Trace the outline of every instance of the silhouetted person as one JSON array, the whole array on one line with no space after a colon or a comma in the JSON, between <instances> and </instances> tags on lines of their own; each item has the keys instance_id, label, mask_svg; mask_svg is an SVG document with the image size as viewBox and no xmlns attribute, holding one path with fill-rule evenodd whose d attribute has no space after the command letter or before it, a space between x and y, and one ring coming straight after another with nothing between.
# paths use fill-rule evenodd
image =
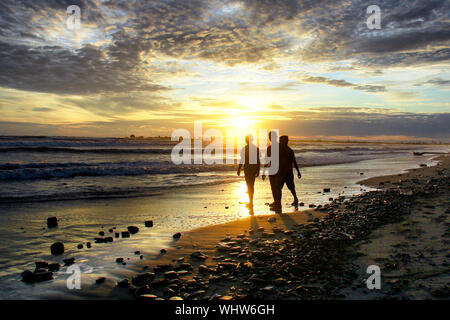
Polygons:
<instances>
[{"instance_id":1,"label":"silhouetted person","mask_svg":"<svg viewBox=\"0 0 450 320\"><path fill-rule=\"evenodd\" d=\"M285 184L291 192L294 198L294 203L293 201L292 206L298 207L298 199L296 194L295 187L293 172L293 165L295 168L299 179L301 178L301 174L299 170L298 165L296 161L294 152L288 145L288 136L284 135L280 137L280 165L279 169L280 179L280 191Z\"/></svg>"},{"instance_id":2,"label":"silhouetted person","mask_svg":"<svg viewBox=\"0 0 450 320\"><path fill-rule=\"evenodd\" d=\"M276 212L281 212L281 187L280 182L279 167L277 172L269 172L269 180L274 201L274 202L270 204L270 209ZM278 144L278 137L276 131L271 131L269 134L270 145L267 149L267 157L272 157L272 147L274 146L276 151L275 144ZM266 163L265 167L271 166L271 163ZM262 177L263 181L265 178L265 174Z\"/></svg>"},{"instance_id":3,"label":"silhouetted person","mask_svg":"<svg viewBox=\"0 0 450 320\"><path fill-rule=\"evenodd\" d=\"M251 211L253 205L254 189L255 179L259 176L260 166L260 155L259 148L253 144L253 138L250 134L245 137L246 146L242 148L241 153L241 157L237 172L237 175L240 176L241 168L244 168L245 181L246 181L249 200L248 206Z\"/></svg>"}]
</instances>

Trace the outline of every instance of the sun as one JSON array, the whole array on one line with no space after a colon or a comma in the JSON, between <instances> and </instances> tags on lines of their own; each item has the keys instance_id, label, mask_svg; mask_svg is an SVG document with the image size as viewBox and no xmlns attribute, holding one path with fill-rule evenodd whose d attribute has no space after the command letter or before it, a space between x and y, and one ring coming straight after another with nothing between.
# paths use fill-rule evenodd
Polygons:
<instances>
[{"instance_id":1,"label":"sun","mask_svg":"<svg viewBox=\"0 0 450 320\"><path fill-rule=\"evenodd\" d=\"M254 122L250 119L244 117L240 117L235 120L234 119L232 125L238 132L236 133L243 133L247 130L251 128Z\"/></svg>"}]
</instances>

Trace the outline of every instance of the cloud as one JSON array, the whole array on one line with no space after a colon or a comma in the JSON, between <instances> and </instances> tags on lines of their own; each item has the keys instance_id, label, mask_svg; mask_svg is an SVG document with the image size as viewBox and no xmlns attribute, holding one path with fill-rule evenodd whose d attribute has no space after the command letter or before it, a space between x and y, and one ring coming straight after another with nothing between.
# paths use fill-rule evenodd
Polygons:
<instances>
[{"instance_id":1,"label":"cloud","mask_svg":"<svg viewBox=\"0 0 450 320\"><path fill-rule=\"evenodd\" d=\"M369 92L385 92L386 90L385 86L379 85L362 85L351 83L345 80L337 80L324 77L321 76L317 77L309 76L305 76L307 77L303 77L301 81L307 83L312 83L325 84L338 87L346 87L358 90Z\"/></svg>"},{"instance_id":2,"label":"cloud","mask_svg":"<svg viewBox=\"0 0 450 320\"><path fill-rule=\"evenodd\" d=\"M440 87L445 87L450 85L450 80L446 80L438 77L438 78L428 80L428 81L423 82L415 84L415 86L430 85L432 85Z\"/></svg>"}]
</instances>

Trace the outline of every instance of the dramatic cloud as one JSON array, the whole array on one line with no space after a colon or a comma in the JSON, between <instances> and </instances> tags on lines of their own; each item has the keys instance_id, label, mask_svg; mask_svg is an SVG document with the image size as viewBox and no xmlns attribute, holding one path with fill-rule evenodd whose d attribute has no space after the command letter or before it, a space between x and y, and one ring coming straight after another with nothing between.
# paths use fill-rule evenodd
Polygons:
<instances>
[{"instance_id":1,"label":"dramatic cloud","mask_svg":"<svg viewBox=\"0 0 450 320\"><path fill-rule=\"evenodd\" d=\"M298 124L284 123L289 126L305 125L298 110L310 106L375 106L380 109L401 107L409 113L401 116L390 113L386 116L401 130L401 122L428 127L427 123L434 123L437 133L449 107L444 95L448 87L450 52L450 2L443 0L416 1L402 0L378 0L373 3L361 0L166 0L154 1L134 0L5 0L0 2L0 108L3 121L22 119L35 123L47 123L52 116L62 123L78 122L93 117L97 124L108 123L107 128L118 126L121 121L155 120L151 125L169 128L175 123L158 124L157 120L182 119L186 121L199 117L245 113L260 118L262 113L269 119L291 119ZM381 8L381 30L371 30L366 25L368 4L376 4ZM70 30L66 24L68 5L78 5L81 10L81 30ZM412 117L420 111L430 112L429 116ZM339 112L330 112L331 116L343 121ZM311 122L313 111L309 110L305 115ZM331 87L307 85L303 84L323 84ZM350 97L346 88L355 90ZM322 122L310 129L322 128ZM441 114L436 119L432 112Z\"/></svg>"}]
</instances>

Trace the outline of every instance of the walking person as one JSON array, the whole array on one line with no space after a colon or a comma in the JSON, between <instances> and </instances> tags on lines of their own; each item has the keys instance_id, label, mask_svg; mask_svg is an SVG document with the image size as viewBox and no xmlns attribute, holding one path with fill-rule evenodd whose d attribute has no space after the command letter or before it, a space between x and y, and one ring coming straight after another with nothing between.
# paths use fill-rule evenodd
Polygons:
<instances>
[{"instance_id":1,"label":"walking person","mask_svg":"<svg viewBox=\"0 0 450 320\"><path fill-rule=\"evenodd\" d=\"M242 166L243 167L249 200L249 202L247 205L251 214L253 207L254 189L255 179L259 176L260 166L260 152L258 147L253 144L253 138L250 134L245 137L246 146L242 148L241 153L239 167L238 165L237 175L240 176Z\"/></svg>"},{"instance_id":2,"label":"walking person","mask_svg":"<svg viewBox=\"0 0 450 320\"><path fill-rule=\"evenodd\" d=\"M281 214L282 209L281 202L281 187L280 182L279 167L278 170L269 172L269 180L274 201L274 202L269 205L271 210ZM278 136L276 131L271 131L269 134L270 147L269 145L266 153L267 157L272 158L273 152L279 152ZM270 162L265 165L266 168L271 166L273 162ZM263 181L265 178L265 174L262 177Z\"/></svg>"},{"instance_id":3,"label":"walking person","mask_svg":"<svg viewBox=\"0 0 450 320\"><path fill-rule=\"evenodd\" d=\"M285 135L280 137L280 166L279 170L280 178L280 191L285 184L291 192L294 199L293 203L291 205L297 208L299 202L296 193L294 180L293 169L294 166L297 172L298 179L301 179L301 174L298 165L296 161L294 152L288 145L289 138Z\"/></svg>"}]
</instances>

